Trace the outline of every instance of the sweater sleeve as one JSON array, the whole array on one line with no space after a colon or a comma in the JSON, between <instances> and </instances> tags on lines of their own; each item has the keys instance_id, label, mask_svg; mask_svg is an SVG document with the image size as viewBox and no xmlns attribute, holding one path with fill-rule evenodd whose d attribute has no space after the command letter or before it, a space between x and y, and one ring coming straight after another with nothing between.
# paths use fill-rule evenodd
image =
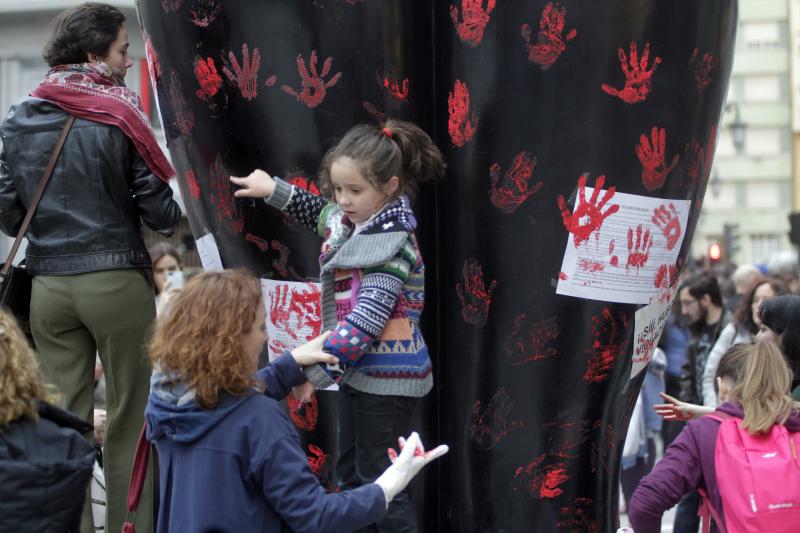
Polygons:
<instances>
[{"instance_id":1,"label":"sweater sleeve","mask_svg":"<svg viewBox=\"0 0 800 533\"><path fill-rule=\"evenodd\" d=\"M334 493L326 493L308 465L307 458L291 435L287 435L272 444L264 462L260 475L263 493L272 509L276 512L291 530L300 533L332 533L359 529L379 521L385 513L386 503L382 489L373 483L355 489Z\"/></svg>"},{"instance_id":2,"label":"sweater sleeve","mask_svg":"<svg viewBox=\"0 0 800 533\"><path fill-rule=\"evenodd\" d=\"M401 291L416 264L416 253L410 237L393 257L384 264L364 270L364 274L359 291L356 304L350 313L334 327L332 333L326 340L324 346L325 351L338 357L342 362L352 365L358 361L373 341L379 338L395 309Z\"/></svg>"},{"instance_id":3,"label":"sweater sleeve","mask_svg":"<svg viewBox=\"0 0 800 533\"><path fill-rule=\"evenodd\" d=\"M683 495L697 489L701 482L702 472L699 447L690 422L667 449L662 459L658 462L650 473L641 480L630 501L629 518L632 526L636 533L660 533L662 514L678 503Z\"/></svg>"},{"instance_id":4,"label":"sweater sleeve","mask_svg":"<svg viewBox=\"0 0 800 533\"><path fill-rule=\"evenodd\" d=\"M717 398L714 389L714 383L717 368L722 357L732 345L737 334L736 329L733 323L729 323L722 331L719 337L709 353L702 378L703 406L717 407Z\"/></svg>"},{"instance_id":5,"label":"sweater sleeve","mask_svg":"<svg viewBox=\"0 0 800 533\"><path fill-rule=\"evenodd\" d=\"M276 185L273 195L264 200L267 204L287 213L296 221L317 234L324 237L324 229L320 223L321 216L335 206L322 197L312 194L305 190L294 186L279 178L274 178Z\"/></svg>"},{"instance_id":6,"label":"sweater sleeve","mask_svg":"<svg viewBox=\"0 0 800 533\"><path fill-rule=\"evenodd\" d=\"M265 367L259 370L256 375L257 379L265 385L264 395L279 401L286 397L294 386L301 384L306 380L301 368L297 364L289 351L285 351L282 355L271 362Z\"/></svg>"}]
</instances>

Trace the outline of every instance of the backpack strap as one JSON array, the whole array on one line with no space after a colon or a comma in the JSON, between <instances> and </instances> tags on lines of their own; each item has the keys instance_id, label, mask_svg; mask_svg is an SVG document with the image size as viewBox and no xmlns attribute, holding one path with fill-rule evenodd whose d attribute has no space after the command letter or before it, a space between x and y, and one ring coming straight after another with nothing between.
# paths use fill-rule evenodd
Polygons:
<instances>
[{"instance_id":1,"label":"backpack strap","mask_svg":"<svg viewBox=\"0 0 800 533\"><path fill-rule=\"evenodd\" d=\"M701 504L697 514L701 518L702 524L701 533L710 533L711 518L712 516L718 529L722 528L721 524L723 523L718 514L710 503L710 497L705 487L698 487L697 490L701 497ZM723 424L723 421L738 418L728 413L717 409L711 413L703 416L709 418Z\"/></svg>"}]
</instances>

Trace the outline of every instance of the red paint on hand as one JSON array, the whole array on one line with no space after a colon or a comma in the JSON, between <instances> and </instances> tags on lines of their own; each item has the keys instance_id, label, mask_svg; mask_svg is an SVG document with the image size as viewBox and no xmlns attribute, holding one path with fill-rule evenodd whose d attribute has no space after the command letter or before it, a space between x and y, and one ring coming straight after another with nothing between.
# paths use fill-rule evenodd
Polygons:
<instances>
[{"instance_id":1,"label":"red paint on hand","mask_svg":"<svg viewBox=\"0 0 800 533\"><path fill-rule=\"evenodd\" d=\"M248 100L252 100L257 96L258 86L257 81L258 71L260 67L260 52L258 48L254 48L251 60L247 43L242 43L242 60L241 65L233 51L229 51L228 56L228 61L224 61L223 72L233 85L238 87L243 98Z\"/></svg>"},{"instance_id":2,"label":"red paint on hand","mask_svg":"<svg viewBox=\"0 0 800 533\"><path fill-rule=\"evenodd\" d=\"M216 95L222 86L222 79L217 70L213 59L209 57L205 59L201 57L195 59L194 69L194 73L200 87L196 92L196 96L203 101L207 101L212 97Z\"/></svg>"},{"instance_id":3,"label":"red paint on hand","mask_svg":"<svg viewBox=\"0 0 800 533\"><path fill-rule=\"evenodd\" d=\"M558 351L552 346L552 342L557 338L560 332L557 317L552 317L533 323L527 331L522 331L526 321L526 315L522 314L515 319L510 335L505 343L505 350L512 366L541 360L558 355Z\"/></svg>"},{"instance_id":4,"label":"red paint on hand","mask_svg":"<svg viewBox=\"0 0 800 533\"><path fill-rule=\"evenodd\" d=\"M549 2L545 7L539 22L540 29L538 34L536 43L532 43L532 30L528 24L524 24L521 29L522 36L525 41L529 61L538 65L541 70L548 70L566 49L566 42L571 41L577 34L577 29L569 30L564 40L563 34L565 27L566 8L557 3Z\"/></svg>"},{"instance_id":5,"label":"red paint on hand","mask_svg":"<svg viewBox=\"0 0 800 533\"><path fill-rule=\"evenodd\" d=\"M672 202L667 205L663 204L655 209L651 220L662 232L666 240L666 249L669 251L673 250L681 236L681 225L676 208Z\"/></svg>"},{"instance_id":6,"label":"red paint on hand","mask_svg":"<svg viewBox=\"0 0 800 533\"><path fill-rule=\"evenodd\" d=\"M633 228L629 226L628 233L628 251L629 253L626 265L626 271L633 267L638 270L646 265L653 242L649 229L645 230L643 235L643 229L640 223L636 230L636 239L634 244L633 235Z\"/></svg>"},{"instance_id":7,"label":"red paint on hand","mask_svg":"<svg viewBox=\"0 0 800 533\"><path fill-rule=\"evenodd\" d=\"M463 287L459 282L456 287L457 294L461 305L462 316L466 322L481 327L485 325L491 303L491 295L497 284L496 280L492 280L488 290L486 289L481 266L476 260L470 258L465 261L462 272L465 283Z\"/></svg>"},{"instance_id":8,"label":"red paint on hand","mask_svg":"<svg viewBox=\"0 0 800 533\"><path fill-rule=\"evenodd\" d=\"M470 438L475 444L478 449L485 450L491 449L502 439L511 432L524 426L521 420L508 421L508 419L515 403L505 387L499 389L491 399L488 405L482 409L480 399L474 403L472 413L472 422L469 432Z\"/></svg>"},{"instance_id":9,"label":"red paint on hand","mask_svg":"<svg viewBox=\"0 0 800 533\"><path fill-rule=\"evenodd\" d=\"M624 87L620 90L605 83L601 85L601 89L608 94L619 98L629 105L646 100L652 89L652 76L657 67L662 61L660 57L655 57L651 67L648 68L650 49L650 42L645 43L640 60L638 56L637 45L635 41L630 43L630 55L627 57L622 47L618 48L618 56L625 79Z\"/></svg>"},{"instance_id":10,"label":"red paint on hand","mask_svg":"<svg viewBox=\"0 0 800 533\"><path fill-rule=\"evenodd\" d=\"M698 48L695 48L689 62L689 68L693 73L697 92L702 93L708 87L712 80L712 74L717 65L717 60L713 55L707 52L700 56Z\"/></svg>"},{"instance_id":11,"label":"red paint on hand","mask_svg":"<svg viewBox=\"0 0 800 533\"><path fill-rule=\"evenodd\" d=\"M506 171L504 181L500 182L501 166L497 163L492 164L490 168L491 187L490 192L490 202L502 212L509 214L513 212L528 198L540 190L543 185L543 181L539 180L530 188L530 182L537 159L527 152L523 150L515 156L510 169Z\"/></svg>"},{"instance_id":12,"label":"red paint on hand","mask_svg":"<svg viewBox=\"0 0 800 533\"><path fill-rule=\"evenodd\" d=\"M665 166L665 152L666 134L664 128L652 127L650 140L642 133L639 143L635 149L637 156L643 167L642 174L642 182L645 188L649 191L653 191L663 186L667 176L675 167L679 160L680 155L675 155L670 163L669 167Z\"/></svg>"},{"instance_id":13,"label":"red paint on hand","mask_svg":"<svg viewBox=\"0 0 800 533\"><path fill-rule=\"evenodd\" d=\"M449 115L448 124L448 131L454 145L458 147L462 147L471 140L474 135L478 120L476 113L473 111L470 115L470 94L467 85L459 80L455 80L454 91L448 93L448 111Z\"/></svg>"},{"instance_id":14,"label":"red paint on hand","mask_svg":"<svg viewBox=\"0 0 800 533\"><path fill-rule=\"evenodd\" d=\"M605 181L605 175L599 176L596 181L591 198L586 201L586 183L587 175L583 174L578 181L578 204L574 211L571 215L569 209L566 205L566 199L560 194L556 200L561 211L563 223L568 231L573 234L574 244L577 247L590 237L592 233L599 231L604 220L619 210L619 204L610 205L606 211L602 211L605 206L614 196L616 192L616 186L609 187L601 199L600 194Z\"/></svg>"},{"instance_id":15,"label":"red paint on hand","mask_svg":"<svg viewBox=\"0 0 800 533\"><path fill-rule=\"evenodd\" d=\"M485 9L483 5L483 0L461 0L461 16L463 20L459 23L459 11L456 5L450 5L450 16L460 40L464 43L471 47L477 47L481 42L484 36L485 29L490 19L490 14L495 7L496 0L488 0Z\"/></svg>"},{"instance_id":16,"label":"red paint on hand","mask_svg":"<svg viewBox=\"0 0 800 533\"><path fill-rule=\"evenodd\" d=\"M283 91L292 96L310 108L318 106L325 98L327 90L338 82L342 76L342 72L337 72L328 81L324 81L330 72L333 60L330 56L324 61L322 71L317 73L317 54L316 50L312 50L309 61L308 70L301 54L298 54L296 61L298 70L301 80L301 88L299 92L286 84L281 87Z\"/></svg>"}]
</instances>

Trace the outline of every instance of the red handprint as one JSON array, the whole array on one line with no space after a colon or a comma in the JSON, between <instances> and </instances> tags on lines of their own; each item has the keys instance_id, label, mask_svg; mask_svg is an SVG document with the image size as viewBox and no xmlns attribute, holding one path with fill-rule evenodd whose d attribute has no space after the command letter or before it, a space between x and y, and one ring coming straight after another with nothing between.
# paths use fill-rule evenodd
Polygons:
<instances>
[{"instance_id":1,"label":"red handprint","mask_svg":"<svg viewBox=\"0 0 800 533\"><path fill-rule=\"evenodd\" d=\"M612 199L616 192L616 186L609 187L602 199L598 197L605 182L605 175L600 175L596 181L591 198L587 203L586 196L586 183L587 175L583 174L578 181L578 204L571 215L562 194L558 196L557 202L561 211L563 223L568 231L573 234L574 244L577 248L584 241L588 239L592 233L599 230L604 220L619 210L619 204L610 205L604 213L601 209Z\"/></svg>"},{"instance_id":2,"label":"red handprint","mask_svg":"<svg viewBox=\"0 0 800 533\"><path fill-rule=\"evenodd\" d=\"M496 0L487 0L485 11L483 5L483 0L461 0L461 8L463 21L459 23L459 13L457 5L450 5L450 16L460 40L471 47L475 47L480 44L484 36L485 29L490 19L490 14L495 6Z\"/></svg>"},{"instance_id":3,"label":"red handprint","mask_svg":"<svg viewBox=\"0 0 800 533\"><path fill-rule=\"evenodd\" d=\"M522 26L521 33L525 41L529 60L539 66L541 70L548 70L566 49L565 41L562 36L565 28L565 20L566 8L557 3L549 2L545 7L539 22L540 28L536 43L531 43L532 31L527 23ZM577 29L571 29L566 36L566 41L571 41L577 34Z\"/></svg>"},{"instance_id":4,"label":"red handprint","mask_svg":"<svg viewBox=\"0 0 800 533\"><path fill-rule=\"evenodd\" d=\"M392 68L391 73L379 76L379 82L384 88L388 96L399 101L404 101L407 99L409 92L409 80L406 78L400 82L396 71Z\"/></svg>"},{"instance_id":5,"label":"red handprint","mask_svg":"<svg viewBox=\"0 0 800 533\"><path fill-rule=\"evenodd\" d=\"M619 263L619 259L617 255L614 255L615 244L615 240L611 239L609 243L609 248L610 262L611 266L617 267Z\"/></svg>"},{"instance_id":6,"label":"red handprint","mask_svg":"<svg viewBox=\"0 0 800 533\"><path fill-rule=\"evenodd\" d=\"M705 147L701 146L694 138L689 144L686 149L690 158L687 173L692 181L689 185L695 182L700 178L706 180L710 173L717 139L716 134L717 133L716 126L712 126Z\"/></svg>"},{"instance_id":7,"label":"red handprint","mask_svg":"<svg viewBox=\"0 0 800 533\"><path fill-rule=\"evenodd\" d=\"M525 466L518 467L515 472L515 491L519 487L525 489L538 499L554 498L562 494L564 490L558 487L570 479L567 473L567 464L558 455L550 454L542 454Z\"/></svg>"},{"instance_id":8,"label":"red handprint","mask_svg":"<svg viewBox=\"0 0 800 533\"><path fill-rule=\"evenodd\" d=\"M662 187L667 177L677 164L679 160L680 155L675 155L670 163L669 167L665 167L665 148L666 136L664 128L653 127L651 131L651 138L649 141L645 134L641 134L639 143L635 149L638 158L643 166L642 175L642 182L644 186L648 191L652 191Z\"/></svg>"},{"instance_id":9,"label":"red handprint","mask_svg":"<svg viewBox=\"0 0 800 533\"><path fill-rule=\"evenodd\" d=\"M294 176L287 179L288 183L305 190L315 195L320 196L321 192L314 181L304 176Z\"/></svg>"},{"instance_id":10,"label":"red handprint","mask_svg":"<svg viewBox=\"0 0 800 533\"><path fill-rule=\"evenodd\" d=\"M673 203L669 203L669 206L663 204L656 208L651 219L654 224L661 230L666 240L666 249L669 251L673 249L677 243L681 235L681 229L680 220L676 208Z\"/></svg>"},{"instance_id":11,"label":"red handprint","mask_svg":"<svg viewBox=\"0 0 800 533\"><path fill-rule=\"evenodd\" d=\"M288 277L289 273L287 264L290 252L289 247L276 240L272 240L270 245L273 250L277 251L279 255L278 259L272 259L272 267L284 278Z\"/></svg>"},{"instance_id":12,"label":"red handprint","mask_svg":"<svg viewBox=\"0 0 800 533\"><path fill-rule=\"evenodd\" d=\"M251 60L247 43L242 43L242 61L241 65L232 50L228 52L229 63L223 58L223 72L233 85L238 87L243 98L250 100L254 99L257 95L257 77L260 66L260 52L258 48L254 48Z\"/></svg>"},{"instance_id":13,"label":"red handprint","mask_svg":"<svg viewBox=\"0 0 800 533\"><path fill-rule=\"evenodd\" d=\"M341 72L335 73L327 82L323 79L329 74L333 60L330 56L324 61L322 70L318 75L317 68L317 55L316 50L312 50L309 62L310 76L302 55L298 54L296 61L299 74L301 78L301 89L299 93L293 88L287 85L281 87L283 91L292 96L310 108L318 106L325 98L327 89L333 86L343 77Z\"/></svg>"},{"instance_id":14,"label":"red handprint","mask_svg":"<svg viewBox=\"0 0 800 533\"><path fill-rule=\"evenodd\" d=\"M582 497L574 498L573 506L565 506L561 507L559 513L561 517L556 523L557 530L569 533L596 533L600 531L600 527L595 516L592 499Z\"/></svg>"},{"instance_id":15,"label":"red handprint","mask_svg":"<svg viewBox=\"0 0 800 533\"><path fill-rule=\"evenodd\" d=\"M706 52L700 58L699 49L695 48L689 62L689 69L693 71L697 92L702 93L708 86L711 82L711 78L713 71L717 65L717 61L712 54Z\"/></svg>"},{"instance_id":16,"label":"red handprint","mask_svg":"<svg viewBox=\"0 0 800 533\"><path fill-rule=\"evenodd\" d=\"M557 317L551 317L535 323L526 331L520 334L527 315L522 314L515 319L510 335L505 344L505 351L512 365L518 365L551 357L558 355L558 351L550 344L559 336L559 329Z\"/></svg>"},{"instance_id":17,"label":"red handprint","mask_svg":"<svg viewBox=\"0 0 800 533\"><path fill-rule=\"evenodd\" d=\"M462 316L466 322L480 327L485 325L487 319L491 301L491 295L497 284L496 280L491 281L488 291L486 290L481 265L474 259L470 258L465 261L462 271L465 283L463 289L460 283L456 286L457 293L462 309Z\"/></svg>"},{"instance_id":18,"label":"red handprint","mask_svg":"<svg viewBox=\"0 0 800 533\"><path fill-rule=\"evenodd\" d=\"M321 330L322 320L320 315L321 311L321 297L318 287L312 283L307 283L307 291L302 291L293 289L290 309L296 315L295 328L298 331L308 327L311 331L304 340L310 340L320 334Z\"/></svg>"},{"instance_id":19,"label":"red handprint","mask_svg":"<svg viewBox=\"0 0 800 533\"><path fill-rule=\"evenodd\" d=\"M193 170L188 170L185 175L186 179L187 186L192 197L196 200L200 198L201 191L195 174Z\"/></svg>"},{"instance_id":20,"label":"red handprint","mask_svg":"<svg viewBox=\"0 0 800 533\"><path fill-rule=\"evenodd\" d=\"M490 168L491 185L490 198L492 204L504 213L512 213L529 197L537 192L543 185L543 181L539 180L529 189L529 185L537 160L526 151L522 151L515 156L511 167L506 173L502 184L500 184L500 165L496 163L492 164Z\"/></svg>"},{"instance_id":21,"label":"red handprint","mask_svg":"<svg viewBox=\"0 0 800 533\"><path fill-rule=\"evenodd\" d=\"M448 125L448 131L454 145L461 147L471 140L475 132L478 120L475 111L470 116L470 97L469 90L466 84L456 79L453 92L448 92L448 110L449 114Z\"/></svg>"},{"instance_id":22,"label":"red handprint","mask_svg":"<svg viewBox=\"0 0 800 533\"><path fill-rule=\"evenodd\" d=\"M676 265L661 264L659 267L654 279L654 285L659 294L658 300L662 302L669 302L671 298L671 293L670 289L674 286L677 281L677 274L678 270Z\"/></svg>"},{"instance_id":23,"label":"red handprint","mask_svg":"<svg viewBox=\"0 0 800 533\"><path fill-rule=\"evenodd\" d=\"M291 335L296 339L296 336L293 336L293 332L289 327L289 321L291 316L290 303L290 289L287 284L279 285L275 288L275 294L272 296L270 308L270 322L277 328Z\"/></svg>"},{"instance_id":24,"label":"red handprint","mask_svg":"<svg viewBox=\"0 0 800 533\"><path fill-rule=\"evenodd\" d=\"M633 235L633 228L629 226L628 233L628 251L629 253L626 265L626 271L633 267L638 270L645 265L649 257L650 250L653 244L653 240L649 229L645 230L643 235L643 229L640 223L636 230L636 239L634 244Z\"/></svg>"},{"instance_id":25,"label":"red handprint","mask_svg":"<svg viewBox=\"0 0 800 533\"><path fill-rule=\"evenodd\" d=\"M158 56L153 45L150 37L145 34L145 53L148 66L148 71L154 91L155 91L161 76L161 69Z\"/></svg>"},{"instance_id":26,"label":"red handprint","mask_svg":"<svg viewBox=\"0 0 800 533\"><path fill-rule=\"evenodd\" d=\"M232 189L236 187L230 182L228 170L224 167L220 156L218 155L210 170L211 204L215 206L217 211L217 220L224 224L225 228L234 233L241 233L244 228L244 217L233 194Z\"/></svg>"},{"instance_id":27,"label":"red handprint","mask_svg":"<svg viewBox=\"0 0 800 533\"><path fill-rule=\"evenodd\" d=\"M183 135L188 135L191 131L195 123L195 117L193 112L184 98L183 93L183 87L177 72L173 70L170 75L169 90L169 96L172 108L175 118L175 125Z\"/></svg>"},{"instance_id":28,"label":"red handprint","mask_svg":"<svg viewBox=\"0 0 800 533\"><path fill-rule=\"evenodd\" d=\"M630 56L627 57L622 47L618 48L618 56L625 79L625 83L623 89L617 89L605 83L601 85L602 90L608 94L619 98L628 104L632 104L645 100L652 89L652 76L657 67L662 61L660 57L655 57L652 67L648 69L650 49L650 42L645 43L641 58L639 61L636 42L631 42L630 49Z\"/></svg>"},{"instance_id":29,"label":"red handprint","mask_svg":"<svg viewBox=\"0 0 800 533\"><path fill-rule=\"evenodd\" d=\"M252 243L258 247L260 251L264 252L269 249L269 245L266 240L262 238L251 233L247 233L245 236L245 240Z\"/></svg>"},{"instance_id":30,"label":"red handprint","mask_svg":"<svg viewBox=\"0 0 800 533\"><path fill-rule=\"evenodd\" d=\"M160 0L162 7L165 11L170 12L177 11L181 6L184 0Z\"/></svg>"},{"instance_id":31,"label":"red handprint","mask_svg":"<svg viewBox=\"0 0 800 533\"><path fill-rule=\"evenodd\" d=\"M294 394L287 395L287 403L289 410L290 417L297 428L307 431L312 431L316 428L318 420L318 401L315 394L311 396L311 400L301 404L299 400L295 398Z\"/></svg>"},{"instance_id":32,"label":"red handprint","mask_svg":"<svg viewBox=\"0 0 800 533\"><path fill-rule=\"evenodd\" d=\"M617 320L608 308L603 308L599 316L592 316L592 327L594 338L590 351L592 355L587 362L587 367L582 379L587 384L601 382L608 379L610 370L619 355L624 352L625 345L619 341L624 340L624 332L620 332ZM620 320L623 326L627 327L629 322L626 315L621 315Z\"/></svg>"},{"instance_id":33,"label":"red handprint","mask_svg":"<svg viewBox=\"0 0 800 533\"><path fill-rule=\"evenodd\" d=\"M196 0L191 9L190 10L190 19L192 23L199 27L205 28L215 21L221 12L222 6L218 0Z\"/></svg>"},{"instance_id":34,"label":"red handprint","mask_svg":"<svg viewBox=\"0 0 800 533\"><path fill-rule=\"evenodd\" d=\"M480 450L488 450L495 446L498 442L512 431L521 428L525 424L520 420L509 421L508 418L515 402L504 387L498 390L484 409L482 409L480 399L474 403L472 414L472 422L469 433L471 439Z\"/></svg>"},{"instance_id":35,"label":"red handprint","mask_svg":"<svg viewBox=\"0 0 800 533\"><path fill-rule=\"evenodd\" d=\"M213 58L209 57L205 59L201 57L196 57L194 67L194 73L198 82L200 87L196 92L196 96L203 101L207 101L212 97L217 94L222 85L222 80L215 66Z\"/></svg>"}]
</instances>

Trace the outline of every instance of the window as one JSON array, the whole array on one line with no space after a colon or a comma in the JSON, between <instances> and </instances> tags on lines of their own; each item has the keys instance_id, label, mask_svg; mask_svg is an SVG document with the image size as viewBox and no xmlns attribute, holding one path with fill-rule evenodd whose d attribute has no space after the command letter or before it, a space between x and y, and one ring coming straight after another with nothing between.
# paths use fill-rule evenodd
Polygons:
<instances>
[{"instance_id":1,"label":"window","mask_svg":"<svg viewBox=\"0 0 800 533\"><path fill-rule=\"evenodd\" d=\"M754 234L750 236L751 248L751 256L753 261L757 263L762 263L767 262L772 254L781 250L780 241L780 236L776 234Z\"/></svg>"},{"instance_id":2,"label":"window","mask_svg":"<svg viewBox=\"0 0 800 533\"><path fill-rule=\"evenodd\" d=\"M780 203L779 183L749 183L745 185L746 189L746 197L747 207L756 208L778 208Z\"/></svg>"},{"instance_id":3,"label":"window","mask_svg":"<svg viewBox=\"0 0 800 533\"><path fill-rule=\"evenodd\" d=\"M747 154L753 156L757 156L778 155L782 153L781 130L773 128L748 128L745 132L745 149Z\"/></svg>"},{"instance_id":4,"label":"window","mask_svg":"<svg viewBox=\"0 0 800 533\"><path fill-rule=\"evenodd\" d=\"M777 76L764 76L762 77L748 77L744 79L744 99L749 102L777 102L781 101L781 79Z\"/></svg>"},{"instance_id":5,"label":"window","mask_svg":"<svg viewBox=\"0 0 800 533\"><path fill-rule=\"evenodd\" d=\"M737 207L737 188L735 183L723 183L713 184L710 179L703 202L703 209L733 209ZM715 189L718 194L714 195ZM712 180L714 179L712 174Z\"/></svg>"},{"instance_id":6,"label":"window","mask_svg":"<svg viewBox=\"0 0 800 533\"><path fill-rule=\"evenodd\" d=\"M779 47L780 41L780 25L776 22L761 22L757 23L748 23L742 24L742 36L745 49L749 51L760 50L770 50Z\"/></svg>"}]
</instances>

